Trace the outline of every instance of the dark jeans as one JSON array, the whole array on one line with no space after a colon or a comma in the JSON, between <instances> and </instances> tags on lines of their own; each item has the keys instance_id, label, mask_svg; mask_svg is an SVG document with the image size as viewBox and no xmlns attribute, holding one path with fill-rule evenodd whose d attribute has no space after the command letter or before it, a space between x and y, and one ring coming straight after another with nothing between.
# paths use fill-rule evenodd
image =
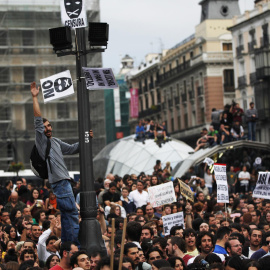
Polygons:
<instances>
[{"instance_id":1,"label":"dark jeans","mask_svg":"<svg viewBox=\"0 0 270 270\"><path fill-rule=\"evenodd\" d=\"M57 200L57 207L61 213L61 238L62 242L72 241L79 245L78 235L79 233L79 224L78 211L75 203L75 199L73 193L70 181L65 179L52 184L53 191L56 196Z\"/></svg>"},{"instance_id":2,"label":"dark jeans","mask_svg":"<svg viewBox=\"0 0 270 270\"><path fill-rule=\"evenodd\" d=\"M256 141L256 122L248 122L248 140Z\"/></svg>"}]
</instances>

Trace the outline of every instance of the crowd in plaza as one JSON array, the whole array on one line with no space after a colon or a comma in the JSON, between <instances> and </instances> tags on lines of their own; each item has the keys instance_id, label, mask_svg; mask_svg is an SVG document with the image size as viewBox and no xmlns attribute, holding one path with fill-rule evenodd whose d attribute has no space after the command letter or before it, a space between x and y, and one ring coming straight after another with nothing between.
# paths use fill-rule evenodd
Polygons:
<instances>
[{"instance_id":1,"label":"crowd in plaza","mask_svg":"<svg viewBox=\"0 0 270 270\"><path fill-rule=\"evenodd\" d=\"M62 155L79 153L79 142L71 145L52 136L52 126L48 119L42 118L38 101L39 87L33 82L30 87L33 103L37 155L46 161L45 166L48 177L40 188L22 178L17 178L16 181L7 180L0 190L1 221L0 226L0 270L73 270L99 270L118 269L118 264L127 270L170 269L180 270L193 269L205 269L220 270L225 269L258 270L267 269L270 262L270 201L251 197L258 177L259 163L254 161L255 157L245 152L242 159L227 165L227 179L230 197L228 204L217 202L217 186L215 176L206 162L195 168L191 167L186 173L175 178L171 177L173 169L169 160L163 168L158 159L151 175L146 175L143 171L139 175L133 174L123 176L108 174L105 179L99 177L95 182L97 209L97 217L106 251L94 250L89 254L81 247L78 236L80 217L80 197L81 191L80 182L71 181ZM151 201L150 190L168 182L172 191L163 194L176 198L173 202L154 207ZM140 139L149 138L157 139L159 132L165 139L168 136L165 123L160 125L145 121L137 126L143 128ZM165 218L174 214L182 216L182 223L165 229ZM183 185L189 186L190 196L183 196ZM93 132L89 130L89 139L93 140ZM122 258L121 247L123 248L123 261L118 258ZM122 235L126 228L126 235Z\"/></svg>"},{"instance_id":2,"label":"crowd in plaza","mask_svg":"<svg viewBox=\"0 0 270 270\"><path fill-rule=\"evenodd\" d=\"M126 240L124 247L123 269L201 269L264 269L270 262L270 201L252 198L252 192L258 176L248 172L256 165L244 165L242 169L232 167L228 168L227 176L230 193L229 204L225 207L224 203L217 203L215 178L205 163L203 172L196 171L192 168L180 178L189 185L194 194L194 202L189 201L181 195L178 179L172 180L177 202L153 208L149 201L148 188L172 181L169 176L172 170L169 161L163 169L159 160L153 170L152 175L145 175L142 171L140 175L133 174L122 177L110 174L104 179L100 178L96 180L95 185L99 210L97 218L100 224L102 235L107 251L107 257L98 251L88 254L79 248L78 242L61 242L61 235L62 225L56 198L47 180L40 189L20 178L14 184L9 179L1 190L1 229L0 233L1 243L1 270L10 269L14 270L21 269L51 269L56 270L80 268L86 269L109 269L111 251L114 252L114 268L118 267L124 220L127 217ZM183 211L184 215L184 226L175 226L170 229L170 235L165 236L161 217ZM72 189L77 208L79 211L80 183L74 183ZM112 218L115 218L115 235L112 235ZM110 250L112 237L114 237L114 251Z\"/></svg>"}]
</instances>

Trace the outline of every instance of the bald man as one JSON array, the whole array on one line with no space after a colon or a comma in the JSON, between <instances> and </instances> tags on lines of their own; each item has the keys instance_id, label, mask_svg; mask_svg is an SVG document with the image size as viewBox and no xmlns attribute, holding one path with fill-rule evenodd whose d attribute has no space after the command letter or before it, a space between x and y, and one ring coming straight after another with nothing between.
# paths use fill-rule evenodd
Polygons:
<instances>
[{"instance_id":1,"label":"bald man","mask_svg":"<svg viewBox=\"0 0 270 270\"><path fill-rule=\"evenodd\" d=\"M26 204L20 201L19 200L18 193L15 191L14 190L11 194L10 199L10 201L6 204L5 209L7 212L12 213L10 212L14 209L21 210L19 211L23 212L23 210L26 206Z\"/></svg>"},{"instance_id":2,"label":"bald man","mask_svg":"<svg viewBox=\"0 0 270 270\"><path fill-rule=\"evenodd\" d=\"M110 173L110 175L109 173L106 177L106 179L108 179L112 181L116 180L115 179L114 175Z\"/></svg>"}]
</instances>

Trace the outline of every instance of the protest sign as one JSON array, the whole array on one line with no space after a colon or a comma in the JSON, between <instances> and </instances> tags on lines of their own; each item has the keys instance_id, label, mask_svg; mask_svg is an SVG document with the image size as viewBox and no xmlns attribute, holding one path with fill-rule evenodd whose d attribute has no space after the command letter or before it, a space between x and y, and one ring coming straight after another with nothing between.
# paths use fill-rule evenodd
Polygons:
<instances>
[{"instance_id":1,"label":"protest sign","mask_svg":"<svg viewBox=\"0 0 270 270\"><path fill-rule=\"evenodd\" d=\"M181 195L185 197L186 199L191 201L194 202L194 195L192 191L188 185L179 179L178 179L180 186L180 191Z\"/></svg>"},{"instance_id":2,"label":"protest sign","mask_svg":"<svg viewBox=\"0 0 270 270\"><path fill-rule=\"evenodd\" d=\"M173 183L171 182L167 182L169 183L162 184L148 188L149 199L150 203L154 208L160 206L167 204L172 204L170 203L176 202L175 192L174 190Z\"/></svg>"},{"instance_id":3,"label":"protest sign","mask_svg":"<svg viewBox=\"0 0 270 270\"><path fill-rule=\"evenodd\" d=\"M214 160L213 160L210 158L206 157L203 162L203 163L207 163L208 166L210 166L214 164Z\"/></svg>"},{"instance_id":4,"label":"protest sign","mask_svg":"<svg viewBox=\"0 0 270 270\"><path fill-rule=\"evenodd\" d=\"M226 164L219 164L215 163L214 166L215 177L217 185L217 202L228 203L229 203L228 185L227 181Z\"/></svg>"},{"instance_id":5,"label":"protest sign","mask_svg":"<svg viewBox=\"0 0 270 270\"><path fill-rule=\"evenodd\" d=\"M74 89L70 72L69 70L62 72L51 76L40 80L41 84L41 87L43 95L44 103L46 103L53 100L66 97L70 95L74 94Z\"/></svg>"},{"instance_id":6,"label":"protest sign","mask_svg":"<svg viewBox=\"0 0 270 270\"><path fill-rule=\"evenodd\" d=\"M61 0L60 3L61 13L61 17L62 23L66 26L68 26L74 28L78 28L87 27L88 23L87 24L87 19L85 5L85 0Z\"/></svg>"},{"instance_id":7,"label":"protest sign","mask_svg":"<svg viewBox=\"0 0 270 270\"><path fill-rule=\"evenodd\" d=\"M185 228L184 225L184 216L183 212L178 212L173 214L167 215L162 217L163 225L165 236L170 235L170 231L172 227L177 225L178 226L183 226L183 230Z\"/></svg>"},{"instance_id":8,"label":"protest sign","mask_svg":"<svg viewBox=\"0 0 270 270\"><path fill-rule=\"evenodd\" d=\"M270 178L270 173L268 172L259 172L258 178L255 189L254 189L253 193L253 197L258 198L270 199L270 181L269 176Z\"/></svg>"},{"instance_id":9,"label":"protest sign","mask_svg":"<svg viewBox=\"0 0 270 270\"><path fill-rule=\"evenodd\" d=\"M118 86L111 68L92 68L82 67L85 76L86 86L88 90L109 89L118 88Z\"/></svg>"}]
</instances>

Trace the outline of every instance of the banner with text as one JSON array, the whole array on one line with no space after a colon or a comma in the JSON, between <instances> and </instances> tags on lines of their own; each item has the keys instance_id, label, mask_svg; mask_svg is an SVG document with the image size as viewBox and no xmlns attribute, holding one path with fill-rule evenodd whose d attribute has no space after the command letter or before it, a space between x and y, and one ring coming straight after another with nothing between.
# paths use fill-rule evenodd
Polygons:
<instances>
[{"instance_id":1,"label":"banner with text","mask_svg":"<svg viewBox=\"0 0 270 270\"><path fill-rule=\"evenodd\" d=\"M89 90L108 89L118 88L118 85L115 79L113 72L111 68L92 68L82 67L85 76L86 88Z\"/></svg>"},{"instance_id":2,"label":"banner with text","mask_svg":"<svg viewBox=\"0 0 270 270\"><path fill-rule=\"evenodd\" d=\"M178 212L178 213L167 215L162 217L163 225L165 236L170 235L170 231L173 226L183 226L183 229L185 229L184 224L184 216L183 212Z\"/></svg>"},{"instance_id":3,"label":"banner with text","mask_svg":"<svg viewBox=\"0 0 270 270\"><path fill-rule=\"evenodd\" d=\"M191 201L194 202L194 195L190 187L191 186L189 186L185 183L179 179L178 179L180 186L180 191L181 195L185 197L186 199Z\"/></svg>"},{"instance_id":4,"label":"banner with text","mask_svg":"<svg viewBox=\"0 0 270 270\"><path fill-rule=\"evenodd\" d=\"M130 117L133 118L138 118L139 116L139 98L138 89L136 89L132 88L134 89L130 89Z\"/></svg>"},{"instance_id":5,"label":"banner with text","mask_svg":"<svg viewBox=\"0 0 270 270\"><path fill-rule=\"evenodd\" d=\"M214 165L214 169L215 177L217 185L217 202L225 203L229 203L228 182L227 184L226 164L219 164L215 163Z\"/></svg>"},{"instance_id":6,"label":"banner with text","mask_svg":"<svg viewBox=\"0 0 270 270\"><path fill-rule=\"evenodd\" d=\"M173 183L171 182L167 182L169 183L162 184L148 188L148 191L150 203L154 208L160 206L173 203L174 202L176 202L175 192L174 190Z\"/></svg>"},{"instance_id":7,"label":"banner with text","mask_svg":"<svg viewBox=\"0 0 270 270\"><path fill-rule=\"evenodd\" d=\"M253 193L253 197L258 198L270 199L270 178L270 172L259 172L258 178L255 189L254 189Z\"/></svg>"},{"instance_id":8,"label":"banner with text","mask_svg":"<svg viewBox=\"0 0 270 270\"><path fill-rule=\"evenodd\" d=\"M79 28L86 27L88 26L86 13L85 4L85 0L61 0L60 3L61 13L61 17L62 23L66 26L68 26L74 28Z\"/></svg>"},{"instance_id":9,"label":"banner with text","mask_svg":"<svg viewBox=\"0 0 270 270\"><path fill-rule=\"evenodd\" d=\"M69 70L62 72L51 76L40 80L42 92L43 94L44 103L46 103L56 99L63 98L71 95L74 94L74 89L70 72Z\"/></svg>"}]
</instances>

